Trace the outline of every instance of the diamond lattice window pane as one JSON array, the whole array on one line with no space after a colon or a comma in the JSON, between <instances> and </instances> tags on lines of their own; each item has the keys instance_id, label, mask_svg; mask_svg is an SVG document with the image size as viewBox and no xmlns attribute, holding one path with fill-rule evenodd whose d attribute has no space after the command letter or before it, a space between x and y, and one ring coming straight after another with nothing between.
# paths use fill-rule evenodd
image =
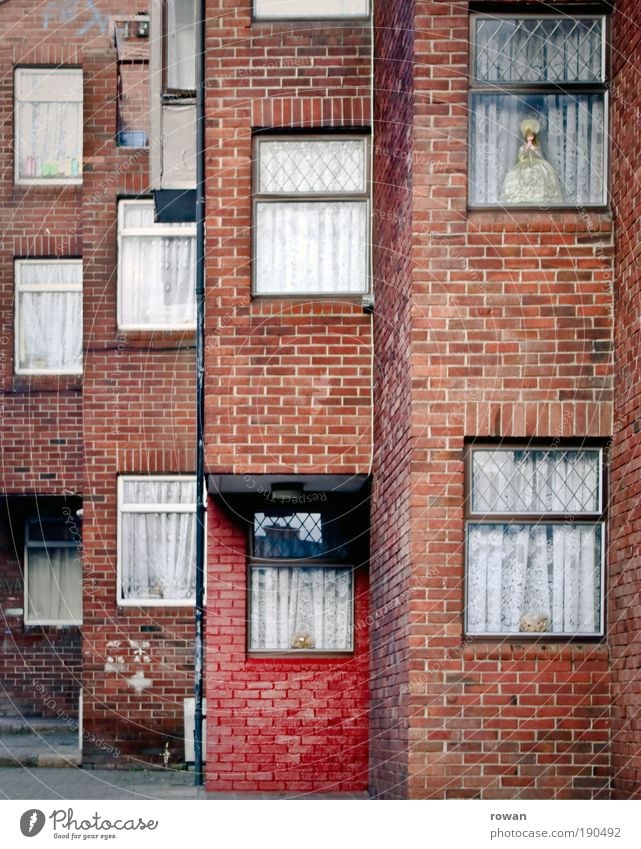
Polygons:
<instances>
[{"instance_id":1,"label":"diamond lattice window pane","mask_svg":"<svg viewBox=\"0 0 641 849\"><path fill-rule=\"evenodd\" d=\"M475 20L475 79L489 82L528 83L599 82L604 80L603 45L603 18L576 18L567 17L504 19L480 17Z\"/></svg>"},{"instance_id":2,"label":"diamond lattice window pane","mask_svg":"<svg viewBox=\"0 0 641 849\"><path fill-rule=\"evenodd\" d=\"M599 468L600 456L597 450L557 450L538 451L477 450L473 452L472 470L472 511L476 513L565 513L596 512L600 510L600 481Z\"/></svg>"},{"instance_id":3,"label":"diamond lattice window pane","mask_svg":"<svg viewBox=\"0 0 641 849\"><path fill-rule=\"evenodd\" d=\"M254 516L253 541L253 553L256 558L291 559L319 558L342 562L349 561L349 550L339 519L328 514L299 512L289 513L274 512L270 513L256 512Z\"/></svg>"},{"instance_id":4,"label":"diamond lattice window pane","mask_svg":"<svg viewBox=\"0 0 641 849\"><path fill-rule=\"evenodd\" d=\"M361 193L365 191L365 148L363 140L275 140L259 142L259 192L277 194L314 193Z\"/></svg>"}]
</instances>

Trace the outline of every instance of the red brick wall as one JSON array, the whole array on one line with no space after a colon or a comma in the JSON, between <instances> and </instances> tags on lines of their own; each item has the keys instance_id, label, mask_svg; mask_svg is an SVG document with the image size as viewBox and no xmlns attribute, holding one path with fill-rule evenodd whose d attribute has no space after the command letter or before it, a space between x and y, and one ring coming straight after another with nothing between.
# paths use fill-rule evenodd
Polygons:
<instances>
[{"instance_id":1,"label":"red brick wall","mask_svg":"<svg viewBox=\"0 0 641 849\"><path fill-rule=\"evenodd\" d=\"M341 22L251 23L249 2L208 1L207 108L207 227L206 451L208 471L223 473L363 473L369 470L371 447L371 318L363 313L359 298L251 298L252 170L252 129L316 130L333 127L369 128L370 43L368 23ZM246 657L245 640L246 546L240 529L210 507L207 661L208 713L207 784L209 790L363 790L367 783L367 629L358 630L355 657L270 660ZM356 589L357 618L367 617L366 575L359 572Z\"/></svg>"},{"instance_id":2,"label":"red brick wall","mask_svg":"<svg viewBox=\"0 0 641 849\"><path fill-rule=\"evenodd\" d=\"M371 521L372 643L371 690L370 791L378 797L403 797L407 791L409 748L408 721L409 680L411 660L409 638L409 597L412 565L410 531L411 390L410 335L412 223L412 135L413 43L413 4L376 4L375 9L375 37L374 198L373 233L376 301L374 324L375 366L374 401L375 412L375 450Z\"/></svg>"},{"instance_id":3,"label":"red brick wall","mask_svg":"<svg viewBox=\"0 0 641 849\"><path fill-rule=\"evenodd\" d=\"M641 588L639 537L641 514L639 507L639 459L641 452L639 437L639 341L641 286L638 263L640 229L638 209L639 169L638 137L641 101L638 84L638 70L641 52L637 28L634 24L638 11L636 4L625 1L617 4L613 20L614 70L611 92L612 106L612 179L616 229L615 345L616 375L615 420L611 460L609 612L613 686L612 747L612 787L615 798L638 798L641 791L641 733L639 722L641 707L641 689L638 678L641 648L639 595Z\"/></svg>"},{"instance_id":4,"label":"red brick wall","mask_svg":"<svg viewBox=\"0 0 641 849\"><path fill-rule=\"evenodd\" d=\"M217 118L207 128L208 243L207 248L207 297L206 420L207 464L210 469L228 471L248 469L253 472L347 472L368 470L371 447L370 422L370 322L357 299L251 298L251 185L252 130L267 128L310 129L369 126L369 25L337 22L250 23L250 5L220 1L207 5L210 18L207 64L207 111Z\"/></svg>"},{"instance_id":5,"label":"red brick wall","mask_svg":"<svg viewBox=\"0 0 641 849\"><path fill-rule=\"evenodd\" d=\"M160 764L159 751L169 741L172 764L183 757L183 699L193 692L193 613L190 609L120 608L116 607L116 485L118 473L173 473L194 471L194 334L119 333L116 326L116 197L148 191L148 152L116 149L117 64L110 38L109 17L127 12L117 0L98 0L87 10L84 4L45 4L35 12L32 3L14 2L0 6L3 144L0 148L0 213L3 225L0 355L3 395L3 493L61 494L67 490L83 495L84 529L85 602L82 649L86 762ZM12 143L13 65L17 63L82 64L84 80L84 175L82 188L14 188ZM84 265L84 376L80 378L13 378L13 256L82 256ZM1 656L3 677L25 711L42 711L42 693L33 691L35 673L58 702L76 708L79 691L80 642L77 629L24 629L21 620L11 620ZM12 591L11 606L16 606L17 563L6 555L7 585ZM141 670L152 684L138 694L128 680Z\"/></svg>"},{"instance_id":6,"label":"red brick wall","mask_svg":"<svg viewBox=\"0 0 641 849\"><path fill-rule=\"evenodd\" d=\"M247 554L245 529L211 500L208 507L207 644L207 790L212 791L326 792L361 791L367 789L368 691L368 571L362 567L355 572L355 654L343 657L248 657L246 647L246 594Z\"/></svg>"},{"instance_id":7,"label":"red brick wall","mask_svg":"<svg viewBox=\"0 0 641 849\"><path fill-rule=\"evenodd\" d=\"M82 48L108 42L108 16L121 5L113 1L94 4L96 14L84 9L77 15L61 7L44 4L35 11L33 3L17 0L0 7L0 124L3 128L0 149L0 218L3 236L0 252L0 354L2 462L0 492L4 495L36 495L42 508L44 496L82 493L85 489L82 442L82 380L74 377L27 377L14 375L13 349L14 258L55 256L74 257L82 256L81 189L73 187L14 187L13 134L13 81L15 64L82 64ZM26 627L21 616L3 616L6 608L23 608L22 548L15 550L15 540L4 539L0 556L2 578L1 605L4 635L0 655L0 673L5 697L0 700L3 711L16 714L76 715L80 688L80 636L78 628ZM22 538L22 518L11 533ZM7 520L6 533L13 521Z\"/></svg>"},{"instance_id":8,"label":"red brick wall","mask_svg":"<svg viewBox=\"0 0 641 849\"><path fill-rule=\"evenodd\" d=\"M480 640L466 646L463 636L464 543L463 520L464 489L463 448L465 437L542 437L550 440L610 435L612 410L611 219L608 214L561 212L469 212L466 206L468 18L461 4L417 2L415 45L414 124L413 225L410 339L411 369L411 470L402 483L410 501L410 547L412 562L409 614L409 776L403 791L412 797L584 798L607 793L609 682L606 647L549 643L534 648L509 639L499 646ZM390 98L390 121L397 103Z\"/></svg>"},{"instance_id":9,"label":"red brick wall","mask_svg":"<svg viewBox=\"0 0 641 849\"><path fill-rule=\"evenodd\" d=\"M118 474L175 474L194 472L194 334L157 332L119 332L116 326L116 198L148 190L148 152L115 147L116 113L113 94L116 90L116 66L114 53L98 53L86 59L89 154L90 170L83 185L83 235L85 255L90 258L85 273L85 325L89 342L85 363L83 430L88 487L92 499L85 507L85 569L92 588L87 588L83 643L84 705L85 729L118 749L123 757L116 759L105 745L85 743L84 761L111 765L161 763L160 751L168 741L172 764L183 759L183 700L193 693L193 610L185 607L117 607L116 563L117 481ZM150 683L139 693L130 680L141 673Z\"/></svg>"}]
</instances>

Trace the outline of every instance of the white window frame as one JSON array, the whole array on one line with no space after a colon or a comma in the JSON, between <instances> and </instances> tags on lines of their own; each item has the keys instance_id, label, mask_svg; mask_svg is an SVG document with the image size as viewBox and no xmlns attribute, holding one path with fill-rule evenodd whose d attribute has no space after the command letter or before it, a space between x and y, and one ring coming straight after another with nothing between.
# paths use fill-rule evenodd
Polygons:
<instances>
[{"instance_id":1,"label":"white window frame","mask_svg":"<svg viewBox=\"0 0 641 849\"><path fill-rule=\"evenodd\" d=\"M80 76L82 95L80 101L71 101L80 103L80 113L81 125L84 125L83 118L84 93L83 86L83 72L81 68L75 67L63 67L23 66L15 68L14 77L14 184L25 186L41 186L82 185L83 179L83 145L81 137L81 148L78 159L78 174L61 177L20 177L19 172L21 127L20 122L20 109L21 101L19 97L20 77L25 76L46 73L53 75L74 73ZM51 103L65 103L65 100L56 101L52 99Z\"/></svg>"},{"instance_id":2,"label":"white window frame","mask_svg":"<svg viewBox=\"0 0 641 849\"><path fill-rule=\"evenodd\" d=\"M470 15L469 53L468 132L468 205L469 209L488 210L504 209L513 212L538 210L561 211L565 209L584 209L597 210L606 208L608 201L609 173L609 101L608 97L610 73L607 50L609 31L609 18L607 14L574 11L570 7L564 12L537 13L525 7L521 12L506 12L495 14L476 12ZM480 201L473 198L473 184L474 166L472 154L475 145L473 103L474 97L501 95L509 96L526 102L528 95L547 96L557 94L569 98L580 93L588 95L602 96L604 113L604 145L602 153L603 177L600 200L585 202L571 200L547 205L532 203L509 203L498 198L491 201ZM508 83L481 81L476 79L476 24L478 20L490 17L495 20L542 20L563 18L592 19L601 21L601 62L602 80L589 82L574 81L559 83L506 82ZM524 107L524 118L527 111Z\"/></svg>"},{"instance_id":3,"label":"white window frame","mask_svg":"<svg viewBox=\"0 0 641 849\"><path fill-rule=\"evenodd\" d=\"M169 21L169 0L163 0L162 5L162 15L163 19L162 26L162 79L163 95L172 98L195 98L196 94L196 74L197 29L198 23L196 19L197 9L195 2L193 7L194 17L194 30L193 32L194 40L191 46L193 49L193 63L194 83L193 87L182 88L174 86L170 86L168 82L169 72L168 62L169 46L171 35ZM178 3L184 2L184 0L174 0Z\"/></svg>"},{"instance_id":4,"label":"white window frame","mask_svg":"<svg viewBox=\"0 0 641 849\"><path fill-rule=\"evenodd\" d=\"M154 513L162 512L179 513L196 512L196 501L192 504L180 503L155 503L123 504L123 490L125 482L143 481L168 482L195 481L195 474L156 475L146 475L126 474L118 476L117 491L117 602L118 606L134 607L180 607L193 608L195 604L195 597L190 599L170 599L124 598L122 591L123 568L122 563L122 513ZM206 577L207 550L206 546L207 530L207 514L205 510L205 548L204 557Z\"/></svg>"},{"instance_id":5,"label":"white window frame","mask_svg":"<svg viewBox=\"0 0 641 849\"><path fill-rule=\"evenodd\" d=\"M291 135L257 135L254 140L254 155L253 180L254 186L252 212L253 225L252 266L252 294L257 297L298 298L362 298L369 294L371 286L371 260L370 181L370 135L361 133L334 133L328 132ZM357 288L329 291L306 289L299 292L285 291L272 284L270 288L258 285L258 206L271 203L294 205L301 202L310 203L362 203L365 208L366 227L365 244L361 247L364 253L365 277L364 285ZM289 142L307 141L314 142L359 141L363 146L363 192L260 192L260 169L261 145L273 142Z\"/></svg>"},{"instance_id":6,"label":"white window frame","mask_svg":"<svg viewBox=\"0 0 641 849\"><path fill-rule=\"evenodd\" d=\"M151 227L136 227L124 228L125 212L128 207L144 205L153 206L153 199L143 198L141 199L124 199L118 201L118 261L117 304L117 329L135 331L167 331L194 330L196 326L196 321L175 324L169 323L136 323L127 321L123 314L123 302L122 291L124 274L123 269L124 256L123 245L123 240L139 237L187 237L196 238L196 223L156 223ZM195 276L194 278L194 293L195 291Z\"/></svg>"},{"instance_id":7,"label":"white window frame","mask_svg":"<svg viewBox=\"0 0 641 849\"><path fill-rule=\"evenodd\" d=\"M336 7L341 5L340 0L328 0L324 3L320 2L314 3L309 0L253 0L252 7L253 19L257 21L286 20L324 20L341 19L368 20L371 13L371 5L370 0L362 0L361 5L368 7L366 12L342 12ZM305 11L312 5L312 12ZM315 11L317 6L321 7L320 11ZM329 11L322 11L328 7L331 7Z\"/></svg>"},{"instance_id":8,"label":"white window frame","mask_svg":"<svg viewBox=\"0 0 641 849\"><path fill-rule=\"evenodd\" d=\"M83 624L82 616L78 619L32 619L29 615L29 549L40 549L51 550L63 548L68 549L73 548L79 550L79 544L72 540L68 541L32 542L29 538L29 528L31 523L29 519L25 524L24 555L24 624L32 626L79 626ZM81 565L81 581L83 577L82 558L78 552L78 558ZM47 521L45 516L42 521Z\"/></svg>"},{"instance_id":9,"label":"white window frame","mask_svg":"<svg viewBox=\"0 0 641 849\"><path fill-rule=\"evenodd\" d=\"M465 531L464 631L466 639L479 640L498 638L512 641L533 640L552 642L566 642L573 639L596 640L603 638L605 631L605 595L607 539L604 500L604 451L598 446L574 444L561 446L557 444L501 446L490 442L475 442L466 446ZM468 627L468 614L470 525L504 525L509 524L538 526L561 525L569 521L584 525L600 527L600 581L598 630L583 632L535 631L470 631ZM565 452L582 450L598 453L598 505L596 510L576 512L560 511L532 511L528 513L476 511L472 508L473 488L473 456L475 451L507 452L513 454L517 452Z\"/></svg>"},{"instance_id":10,"label":"white window frame","mask_svg":"<svg viewBox=\"0 0 641 849\"><path fill-rule=\"evenodd\" d=\"M20 337L19 333L21 313L20 300L20 292L63 292L80 293L81 299L81 315L83 315L83 261L79 259L52 259L14 259L15 296L14 325L14 370L16 375L82 375L83 371L82 360L79 368L47 368L29 369L20 367ZM80 270L80 279L78 283L72 284L23 284L21 280L21 269L27 265L39 265L54 265L61 264L77 266ZM82 336L82 326L80 330Z\"/></svg>"}]
</instances>

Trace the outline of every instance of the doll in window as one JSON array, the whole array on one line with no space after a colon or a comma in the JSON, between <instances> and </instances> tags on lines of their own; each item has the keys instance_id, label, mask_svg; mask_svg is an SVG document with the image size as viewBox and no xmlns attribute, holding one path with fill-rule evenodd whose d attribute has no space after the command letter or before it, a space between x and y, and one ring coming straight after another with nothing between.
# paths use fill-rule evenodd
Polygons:
<instances>
[{"instance_id":1,"label":"doll in window","mask_svg":"<svg viewBox=\"0 0 641 849\"><path fill-rule=\"evenodd\" d=\"M526 118L521 123L521 131L524 141L517 154L517 163L508 171L503 184L501 198L504 203L543 205L563 203L563 197L559 179L553 167L542 155L538 136L541 124L534 118Z\"/></svg>"}]
</instances>

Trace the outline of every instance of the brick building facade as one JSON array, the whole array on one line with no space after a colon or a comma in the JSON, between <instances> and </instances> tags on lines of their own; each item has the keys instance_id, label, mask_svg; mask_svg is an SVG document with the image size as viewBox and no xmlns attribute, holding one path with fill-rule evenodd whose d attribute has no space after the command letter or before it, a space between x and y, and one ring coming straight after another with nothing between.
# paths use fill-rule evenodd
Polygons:
<instances>
[{"instance_id":1,"label":"brick building facade","mask_svg":"<svg viewBox=\"0 0 641 849\"><path fill-rule=\"evenodd\" d=\"M638 796L638 584L635 524L636 231L634 3L501 6L495 3L374 2L331 3L331 20L308 15L314 4L291 0L279 18L273 3L206 0L206 275L205 442L207 479L206 780L209 791L364 791L386 798L605 798ZM35 155L22 174L21 139L3 144L3 423L5 512L0 543L5 631L2 656L3 711L35 714L83 711L85 763L155 764L167 744L174 762L183 758L183 705L192 693L194 666L190 578L172 583L153 540L162 537L172 563L186 563L192 524L186 486L194 473L194 325L180 280L193 232L187 223L156 231L148 206L156 189L188 193L195 185L192 133L195 85L184 4L152 4L150 32L116 3L49 4L38 17L17 0L1 8L4 128L26 121L13 100L35 101L14 87L23 67L82 70L83 118L82 182L71 163L44 175ZM16 261L82 260L83 374L34 374L14 352ZM23 573L38 560L24 538L31 519L58 519L71 543L82 519L83 617L72 625L25 623ZM164 292L152 288L136 263L147 239L149 269L162 243Z\"/></svg>"}]
</instances>

